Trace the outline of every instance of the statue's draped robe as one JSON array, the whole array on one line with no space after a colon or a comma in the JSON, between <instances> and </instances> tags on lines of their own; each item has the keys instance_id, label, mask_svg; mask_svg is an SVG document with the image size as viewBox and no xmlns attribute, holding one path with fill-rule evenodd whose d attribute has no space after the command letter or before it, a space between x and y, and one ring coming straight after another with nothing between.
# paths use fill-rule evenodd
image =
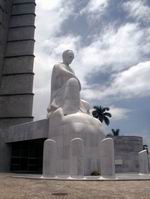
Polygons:
<instances>
[{"instance_id":1,"label":"statue's draped robe","mask_svg":"<svg viewBox=\"0 0 150 199\"><path fill-rule=\"evenodd\" d=\"M51 98L50 105L48 109L48 112L55 110L60 107L64 107L63 106L65 102L65 91L67 82L72 78L76 79L79 84L79 91L81 90L81 86L79 81L78 79L75 75L73 70L68 66L66 66L62 63L54 66L52 73L51 86Z\"/></svg>"}]
</instances>

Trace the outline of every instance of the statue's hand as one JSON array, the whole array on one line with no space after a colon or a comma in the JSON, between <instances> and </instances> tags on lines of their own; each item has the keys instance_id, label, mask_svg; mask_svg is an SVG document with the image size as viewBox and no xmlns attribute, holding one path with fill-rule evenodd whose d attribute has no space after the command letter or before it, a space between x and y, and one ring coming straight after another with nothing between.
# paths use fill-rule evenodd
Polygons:
<instances>
[{"instance_id":1,"label":"statue's hand","mask_svg":"<svg viewBox=\"0 0 150 199\"><path fill-rule=\"evenodd\" d=\"M86 101L82 99L80 101L80 110L85 113L90 114L90 104Z\"/></svg>"}]
</instances>

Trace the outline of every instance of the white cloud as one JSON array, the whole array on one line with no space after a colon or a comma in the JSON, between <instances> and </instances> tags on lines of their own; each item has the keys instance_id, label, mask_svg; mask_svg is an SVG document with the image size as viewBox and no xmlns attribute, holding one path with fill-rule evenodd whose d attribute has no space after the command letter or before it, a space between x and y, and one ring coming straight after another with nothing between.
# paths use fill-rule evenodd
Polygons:
<instances>
[{"instance_id":1,"label":"white cloud","mask_svg":"<svg viewBox=\"0 0 150 199\"><path fill-rule=\"evenodd\" d=\"M69 0L66 0L64 4L64 0L57 0L53 1L45 0L38 0L37 2L36 15L37 13L36 20L36 37L37 41L36 43L38 47L42 41L48 38L51 38L56 35L56 34L61 32L61 26L64 21L71 15L73 10L73 6L71 5Z\"/></svg>"},{"instance_id":2,"label":"white cloud","mask_svg":"<svg viewBox=\"0 0 150 199\"><path fill-rule=\"evenodd\" d=\"M128 23L124 25L122 25L116 32L115 30L111 28L107 29L106 30L103 35L97 35L97 37L94 37L93 41L87 46L79 49L77 53L77 57L75 59L75 66L76 64L75 70L84 84L83 87L87 87L88 82L85 82L85 77L88 75L101 71L105 73L106 71L115 72L122 71L122 70L127 68L138 62L141 58L143 51L145 51L148 47L148 42L147 40L147 45L142 45L145 40L144 39L145 37L146 39L148 34L149 36L149 30L148 32L144 32L139 28L137 24L134 24ZM142 38L144 40L141 42Z\"/></svg>"},{"instance_id":3,"label":"white cloud","mask_svg":"<svg viewBox=\"0 0 150 199\"><path fill-rule=\"evenodd\" d=\"M130 64L137 62L139 58L140 48L138 44L138 43L141 38L143 33L136 24L130 24L126 23L128 24L122 26L116 31L112 29L107 29L105 33L104 33L102 37L98 36L97 37L90 45L84 48L79 52L81 57L81 60L84 65L89 66L94 68L96 67L100 68L102 66L107 65L111 65L114 70L120 70ZM107 68L103 67L102 70L107 70ZM119 63L119 68L118 66Z\"/></svg>"},{"instance_id":4,"label":"white cloud","mask_svg":"<svg viewBox=\"0 0 150 199\"><path fill-rule=\"evenodd\" d=\"M53 1L47 0L42 1L40 0L36 0L37 6L41 8L39 9L50 10L48 11L53 10L60 8L60 7L62 4L62 0L57 0Z\"/></svg>"},{"instance_id":5,"label":"white cloud","mask_svg":"<svg viewBox=\"0 0 150 199\"><path fill-rule=\"evenodd\" d=\"M131 0L133 1L128 1L123 3L123 6L124 10L128 12L129 16L134 18L138 21L142 21L144 23L149 22L150 11L150 7L147 4L145 0Z\"/></svg>"},{"instance_id":6,"label":"white cloud","mask_svg":"<svg viewBox=\"0 0 150 199\"><path fill-rule=\"evenodd\" d=\"M120 95L124 95L125 98L135 97L138 96L138 97L145 96L149 96L150 94L150 89L149 84L150 86L150 80L149 76L150 72L150 61L146 62L140 63L139 64L132 67L126 71L122 72L123 73L118 74L112 86L118 90Z\"/></svg>"},{"instance_id":7,"label":"white cloud","mask_svg":"<svg viewBox=\"0 0 150 199\"><path fill-rule=\"evenodd\" d=\"M107 7L108 7L109 3L110 0L89 0L86 6L82 9L81 8L80 15L85 15L86 19L88 24L91 25L95 24L97 20L99 20L101 17L102 16L104 15Z\"/></svg>"},{"instance_id":8,"label":"white cloud","mask_svg":"<svg viewBox=\"0 0 150 199\"><path fill-rule=\"evenodd\" d=\"M139 98L145 96L149 96L150 94L150 89L149 84L150 86L150 80L149 76L150 72L150 61L145 62L141 63L140 63L122 72L120 72L115 76L110 85L111 86L105 87L101 87L100 85L96 85L93 89L93 87L89 87L89 88L84 90L83 93L84 96L88 99L98 100L114 98L119 99L131 98L135 98L137 97Z\"/></svg>"},{"instance_id":9,"label":"white cloud","mask_svg":"<svg viewBox=\"0 0 150 199\"><path fill-rule=\"evenodd\" d=\"M84 12L88 12L91 13L95 12L99 12L99 13L103 11L108 5L109 0L90 0L84 10Z\"/></svg>"},{"instance_id":10,"label":"white cloud","mask_svg":"<svg viewBox=\"0 0 150 199\"><path fill-rule=\"evenodd\" d=\"M47 43L47 46L53 49L52 52L53 53L60 55L61 55L63 51L67 49L72 49L75 53L80 46L80 37L78 36L68 35L66 36L60 36L58 39L57 37L53 37L53 43L50 43L50 39Z\"/></svg>"},{"instance_id":11,"label":"white cloud","mask_svg":"<svg viewBox=\"0 0 150 199\"><path fill-rule=\"evenodd\" d=\"M116 107L112 105L111 107L110 105L110 111L109 111L112 115L111 121L112 120L118 120L127 119L128 115L128 114L131 110L125 108L117 107Z\"/></svg>"}]
</instances>

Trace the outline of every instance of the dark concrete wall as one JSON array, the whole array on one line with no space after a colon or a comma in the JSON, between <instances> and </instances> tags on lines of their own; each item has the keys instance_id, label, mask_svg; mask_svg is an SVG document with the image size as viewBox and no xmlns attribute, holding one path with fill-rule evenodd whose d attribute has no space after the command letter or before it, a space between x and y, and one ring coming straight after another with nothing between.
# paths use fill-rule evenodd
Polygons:
<instances>
[{"instance_id":1,"label":"dark concrete wall","mask_svg":"<svg viewBox=\"0 0 150 199\"><path fill-rule=\"evenodd\" d=\"M138 172L139 170L138 153L140 151L143 149L143 141L142 137L136 136L115 136L111 137L114 139L115 157L115 161L116 165L115 164L116 170L116 172Z\"/></svg>"},{"instance_id":2,"label":"dark concrete wall","mask_svg":"<svg viewBox=\"0 0 150 199\"><path fill-rule=\"evenodd\" d=\"M6 45L7 37L8 27L10 12L11 8L12 0L1 0L0 3L0 85L1 83L1 79L3 67L4 56Z\"/></svg>"},{"instance_id":3,"label":"dark concrete wall","mask_svg":"<svg viewBox=\"0 0 150 199\"><path fill-rule=\"evenodd\" d=\"M10 166L11 152L11 147L10 145L5 143L6 135L8 133L5 129L5 131L0 130L0 172L8 172L10 170Z\"/></svg>"},{"instance_id":4,"label":"dark concrete wall","mask_svg":"<svg viewBox=\"0 0 150 199\"><path fill-rule=\"evenodd\" d=\"M33 81L34 73L33 75L34 45L34 32L35 28L34 24L35 18L35 0L2 0L1 2L5 3L8 2L10 8L7 14L7 27L4 34L6 38L3 47L3 51L1 51L0 71L1 80L0 89L0 128L6 128L10 126L34 120L33 119L32 114L33 92L32 94L33 86ZM4 41L3 37L0 35L0 39ZM3 17L2 22L6 24L4 19ZM0 13L0 19L1 17L1 11Z\"/></svg>"},{"instance_id":5,"label":"dark concrete wall","mask_svg":"<svg viewBox=\"0 0 150 199\"><path fill-rule=\"evenodd\" d=\"M37 140L41 139L43 140L48 138L48 127L49 121L48 119L44 119L39 121L26 123L15 126L13 126L8 129L6 129L0 130L0 172L6 172L10 171L11 153L11 144L14 143L14 145L19 142L26 141Z\"/></svg>"},{"instance_id":6,"label":"dark concrete wall","mask_svg":"<svg viewBox=\"0 0 150 199\"><path fill-rule=\"evenodd\" d=\"M6 144L6 140L13 135L9 135L10 131L8 127L18 124L28 122L33 120L32 114L33 92L32 94L33 86L33 69L34 53L33 55L34 47L34 34L35 28L34 24L35 16L35 0L0 0L0 171L9 171L10 164L11 148L10 144Z\"/></svg>"}]
</instances>

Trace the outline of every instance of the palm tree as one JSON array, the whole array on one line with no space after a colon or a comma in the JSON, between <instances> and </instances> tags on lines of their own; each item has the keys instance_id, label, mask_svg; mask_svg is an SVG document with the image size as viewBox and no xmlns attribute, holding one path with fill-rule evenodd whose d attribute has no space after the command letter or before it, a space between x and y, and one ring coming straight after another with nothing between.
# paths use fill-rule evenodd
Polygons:
<instances>
[{"instance_id":1,"label":"palm tree","mask_svg":"<svg viewBox=\"0 0 150 199\"><path fill-rule=\"evenodd\" d=\"M112 128L112 132L114 136L119 136L120 129L115 129L117 130L113 129Z\"/></svg>"},{"instance_id":2,"label":"palm tree","mask_svg":"<svg viewBox=\"0 0 150 199\"><path fill-rule=\"evenodd\" d=\"M95 109L92 111L93 118L94 117L98 119L102 122L105 122L106 125L109 125L110 121L109 119L111 116L112 115L108 112L109 110L109 108L107 107L97 106L92 107Z\"/></svg>"},{"instance_id":3,"label":"palm tree","mask_svg":"<svg viewBox=\"0 0 150 199\"><path fill-rule=\"evenodd\" d=\"M148 146L149 145L144 144L143 146L143 150L144 150L148 151L146 152L149 153Z\"/></svg>"}]
</instances>

